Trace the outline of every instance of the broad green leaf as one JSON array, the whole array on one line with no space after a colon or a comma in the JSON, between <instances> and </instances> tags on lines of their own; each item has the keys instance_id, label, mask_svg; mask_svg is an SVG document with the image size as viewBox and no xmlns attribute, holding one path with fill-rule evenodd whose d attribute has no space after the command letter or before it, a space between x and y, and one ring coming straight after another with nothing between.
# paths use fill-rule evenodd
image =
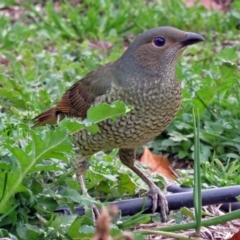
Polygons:
<instances>
[{"instance_id":1,"label":"broad green leaf","mask_svg":"<svg viewBox=\"0 0 240 240\"><path fill-rule=\"evenodd\" d=\"M6 147L13 155L18 161L19 165L9 173L8 180L6 186L6 190L1 202L0 203L0 212L4 212L2 210L8 206L9 200L13 197L15 193L21 189L23 190L22 183L23 179L36 165L40 161L46 158L54 157L56 152L59 153L66 153L71 150L71 145L68 140L68 136L66 132L61 131L55 132L47 132L42 138L36 134L33 130L29 130L33 141L28 144L31 146L32 150L28 155L22 149L15 147L6 144Z\"/></svg>"},{"instance_id":2,"label":"broad green leaf","mask_svg":"<svg viewBox=\"0 0 240 240\"><path fill-rule=\"evenodd\" d=\"M91 106L89 110L87 112L87 118L85 119L81 122L80 121L75 119L71 120L64 120L60 125L62 129L66 128L72 134L73 134L85 128L92 134L93 134L99 131L99 128L97 124L98 123L109 118L111 118L114 122L114 119L115 121L117 116L123 116L133 108L131 107L126 105L122 102L120 101L116 101L111 104L103 103L98 103L95 105Z\"/></svg>"},{"instance_id":3,"label":"broad green leaf","mask_svg":"<svg viewBox=\"0 0 240 240\"><path fill-rule=\"evenodd\" d=\"M86 235L90 234L91 237L94 232L95 232L95 228L92 226L86 225L82 225L79 230L80 232L86 234Z\"/></svg>"},{"instance_id":4,"label":"broad green leaf","mask_svg":"<svg viewBox=\"0 0 240 240\"><path fill-rule=\"evenodd\" d=\"M71 238L72 239L84 239L86 237L92 237L94 232L95 232L95 228L93 226L85 224L84 221L85 217L80 217L82 218L79 218L73 223L69 229L68 234Z\"/></svg>"},{"instance_id":5,"label":"broad green leaf","mask_svg":"<svg viewBox=\"0 0 240 240\"><path fill-rule=\"evenodd\" d=\"M82 200L82 196L78 193L78 191L71 189L67 189L62 195L62 196L72 199L74 202L81 203Z\"/></svg>"},{"instance_id":6,"label":"broad green leaf","mask_svg":"<svg viewBox=\"0 0 240 240\"><path fill-rule=\"evenodd\" d=\"M38 161L49 158L54 157L56 153L60 154L61 153L67 153L67 152L72 150L72 147L69 140L67 132L65 131L58 130L45 132L45 135L41 138L32 130L30 130L30 133L33 140L32 147L32 151L30 155L35 158Z\"/></svg>"},{"instance_id":7,"label":"broad green leaf","mask_svg":"<svg viewBox=\"0 0 240 240\"><path fill-rule=\"evenodd\" d=\"M38 198L38 202L36 206L36 207L39 211L40 209L44 211L45 212L51 213L55 211L58 206L58 203L56 199L55 199L51 196L42 195Z\"/></svg>"},{"instance_id":8,"label":"broad green leaf","mask_svg":"<svg viewBox=\"0 0 240 240\"><path fill-rule=\"evenodd\" d=\"M87 120L89 120L94 123L97 123L106 119L111 118L113 119L114 117L119 116L123 116L133 108L131 107L126 105L122 102L120 101L116 101L111 104L103 103L99 103L93 106L88 110L87 115Z\"/></svg>"},{"instance_id":9,"label":"broad green leaf","mask_svg":"<svg viewBox=\"0 0 240 240\"><path fill-rule=\"evenodd\" d=\"M236 48L232 47L227 47L225 48L219 53L217 57L221 59L222 60L226 61L230 61L238 58L238 54L237 53Z\"/></svg>"},{"instance_id":10,"label":"broad green leaf","mask_svg":"<svg viewBox=\"0 0 240 240\"><path fill-rule=\"evenodd\" d=\"M56 218L51 222L50 227L52 227L58 231L58 232L62 234L66 234L68 231L73 222L77 219L77 215L71 215L67 216L56 216Z\"/></svg>"},{"instance_id":11,"label":"broad green leaf","mask_svg":"<svg viewBox=\"0 0 240 240\"><path fill-rule=\"evenodd\" d=\"M64 120L60 122L59 127L62 129L67 129L71 135L72 134L73 134L83 129L84 129L85 125L82 122L78 121L80 120L67 118L65 119Z\"/></svg>"},{"instance_id":12,"label":"broad green leaf","mask_svg":"<svg viewBox=\"0 0 240 240\"><path fill-rule=\"evenodd\" d=\"M35 226L36 225L25 224L25 226L22 226L17 228L17 232L20 237L24 239L39 239L39 238L43 234L40 230L39 227Z\"/></svg>"}]
</instances>

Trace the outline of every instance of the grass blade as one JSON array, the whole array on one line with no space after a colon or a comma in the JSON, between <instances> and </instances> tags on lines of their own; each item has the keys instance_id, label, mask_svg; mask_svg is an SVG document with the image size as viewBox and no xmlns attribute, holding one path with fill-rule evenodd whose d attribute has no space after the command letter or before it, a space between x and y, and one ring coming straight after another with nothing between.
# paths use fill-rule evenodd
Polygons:
<instances>
[{"instance_id":1,"label":"grass blade","mask_svg":"<svg viewBox=\"0 0 240 240\"><path fill-rule=\"evenodd\" d=\"M193 198L194 202L195 216L196 226L195 228L198 235L200 234L201 222L201 212L202 204L201 185L201 175L200 168L201 170L200 161L200 142L199 138L200 132L200 126L199 111L197 111L197 118L193 109L194 130L194 183Z\"/></svg>"}]
</instances>

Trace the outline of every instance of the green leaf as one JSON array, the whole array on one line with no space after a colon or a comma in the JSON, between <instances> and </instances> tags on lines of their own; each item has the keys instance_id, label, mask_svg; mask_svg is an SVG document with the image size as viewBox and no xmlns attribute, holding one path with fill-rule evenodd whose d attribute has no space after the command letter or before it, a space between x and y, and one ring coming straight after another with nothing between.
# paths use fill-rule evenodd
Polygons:
<instances>
[{"instance_id":1,"label":"green leaf","mask_svg":"<svg viewBox=\"0 0 240 240\"><path fill-rule=\"evenodd\" d=\"M58 231L58 232L62 234L66 234L68 231L70 227L77 218L77 215L71 215L67 216L55 216L57 217L53 220L49 226L53 228Z\"/></svg>"},{"instance_id":2,"label":"green leaf","mask_svg":"<svg viewBox=\"0 0 240 240\"><path fill-rule=\"evenodd\" d=\"M127 174L120 174L119 180L117 186L118 191L120 195L120 196L127 195L133 195L135 194L135 190L137 186L137 185L131 177Z\"/></svg>"},{"instance_id":3,"label":"green leaf","mask_svg":"<svg viewBox=\"0 0 240 240\"><path fill-rule=\"evenodd\" d=\"M0 163L0 167L1 171L10 171L12 167L10 163L5 162L1 161Z\"/></svg>"},{"instance_id":4,"label":"green leaf","mask_svg":"<svg viewBox=\"0 0 240 240\"><path fill-rule=\"evenodd\" d=\"M80 203L81 203L82 199L82 196L78 193L79 192L73 189L68 189L61 195L68 198L69 198L75 202Z\"/></svg>"},{"instance_id":5,"label":"green leaf","mask_svg":"<svg viewBox=\"0 0 240 240\"><path fill-rule=\"evenodd\" d=\"M93 134L99 131L99 128L97 124L98 123L105 120L110 118L114 121L115 121L117 116L125 116L127 112L128 112L133 108L129 106L120 101L116 101L111 104L103 103L98 103L95 105L91 106L89 110L87 112L87 118L85 119L81 122L75 119L68 120L64 120L60 125L61 129L65 129L65 128L72 134L73 134L85 128L92 134Z\"/></svg>"},{"instance_id":6,"label":"green leaf","mask_svg":"<svg viewBox=\"0 0 240 240\"><path fill-rule=\"evenodd\" d=\"M86 234L86 236L93 236L91 235L95 232L95 228L92 226L86 225L82 225L79 230L80 232Z\"/></svg>"},{"instance_id":7,"label":"green leaf","mask_svg":"<svg viewBox=\"0 0 240 240\"><path fill-rule=\"evenodd\" d=\"M20 237L24 239L39 239L40 236L44 234L40 231L39 227L33 225L27 224L24 225L26 226L22 226L17 228L17 232Z\"/></svg>"},{"instance_id":8,"label":"green leaf","mask_svg":"<svg viewBox=\"0 0 240 240\"><path fill-rule=\"evenodd\" d=\"M83 218L77 218L73 224L72 223L69 229L68 234L71 238L72 239L79 239L80 237L79 229L82 224Z\"/></svg>"},{"instance_id":9,"label":"green leaf","mask_svg":"<svg viewBox=\"0 0 240 240\"><path fill-rule=\"evenodd\" d=\"M62 131L57 129L56 131L46 131L42 139L32 130L29 130L33 141L32 147L32 151L30 154L31 157L36 158L36 162L41 160L46 159L53 157L53 159L56 155L56 152L59 156L59 153L62 157L61 153L66 153L72 150L72 147L70 143L68 135L66 131Z\"/></svg>"},{"instance_id":10,"label":"green leaf","mask_svg":"<svg viewBox=\"0 0 240 240\"><path fill-rule=\"evenodd\" d=\"M93 106L89 109L87 113L87 117L86 126L88 123L87 121L90 121L94 123L97 123L109 118L113 119L118 116L123 116L133 108L131 107L126 105L122 102L120 101L116 101L111 104L103 103L99 103Z\"/></svg>"},{"instance_id":11,"label":"green leaf","mask_svg":"<svg viewBox=\"0 0 240 240\"><path fill-rule=\"evenodd\" d=\"M146 239L144 235L143 234L138 232L138 233L133 232L134 239L141 240L145 240Z\"/></svg>"},{"instance_id":12,"label":"green leaf","mask_svg":"<svg viewBox=\"0 0 240 240\"><path fill-rule=\"evenodd\" d=\"M195 220L195 217L193 212L189 209L185 207L182 207L180 210L181 214L183 214L185 216L189 217L193 220Z\"/></svg>"},{"instance_id":13,"label":"green leaf","mask_svg":"<svg viewBox=\"0 0 240 240\"><path fill-rule=\"evenodd\" d=\"M76 119L66 118L64 120L59 123L60 130L61 129L63 130L67 129L70 134L73 134L80 131L81 130L85 128L85 125L83 123Z\"/></svg>"},{"instance_id":14,"label":"green leaf","mask_svg":"<svg viewBox=\"0 0 240 240\"><path fill-rule=\"evenodd\" d=\"M52 213L58 206L58 204L57 200L55 200L52 196L40 195L40 197L38 199L37 206L36 204L35 208L44 212Z\"/></svg>"},{"instance_id":15,"label":"green leaf","mask_svg":"<svg viewBox=\"0 0 240 240\"><path fill-rule=\"evenodd\" d=\"M40 171L54 171L61 170L63 169L57 166L59 165L55 164L49 165L38 164L38 165L33 168L35 169L32 169L28 172L30 173ZM56 156L55 156L56 158L58 157Z\"/></svg>"},{"instance_id":16,"label":"green leaf","mask_svg":"<svg viewBox=\"0 0 240 240\"><path fill-rule=\"evenodd\" d=\"M51 132L47 132L42 138L36 134L33 130L30 130L30 134L32 138L31 141L26 148L25 151L17 147L12 146L6 143L5 146L17 160L19 164L8 174L8 180L6 184L6 188L5 193L0 204L0 212L4 212L5 207L10 207L11 201L8 201L13 198L14 194L18 191L23 191L24 187L22 186L22 182L25 176L34 169L35 165L40 161L47 158L55 157L55 152L63 154L71 150L71 145L68 140L68 136L66 132L60 131ZM3 180L4 176L0 174L0 181ZM28 153L28 148L32 149L30 153Z\"/></svg>"},{"instance_id":17,"label":"green leaf","mask_svg":"<svg viewBox=\"0 0 240 240\"><path fill-rule=\"evenodd\" d=\"M218 59L219 58L222 60L226 61L230 61L238 58L238 54L237 53L236 48L232 47L228 47L224 48L218 55Z\"/></svg>"}]
</instances>

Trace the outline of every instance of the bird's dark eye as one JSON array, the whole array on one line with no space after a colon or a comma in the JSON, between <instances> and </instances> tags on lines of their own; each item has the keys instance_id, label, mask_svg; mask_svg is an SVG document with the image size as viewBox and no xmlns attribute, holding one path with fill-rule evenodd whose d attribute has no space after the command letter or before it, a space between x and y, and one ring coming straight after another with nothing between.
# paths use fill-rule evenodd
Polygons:
<instances>
[{"instance_id":1,"label":"bird's dark eye","mask_svg":"<svg viewBox=\"0 0 240 240\"><path fill-rule=\"evenodd\" d=\"M154 42L155 46L160 47L164 45L165 43L165 39L161 37L156 37L153 42Z\"/></svg>"}]
</instances>

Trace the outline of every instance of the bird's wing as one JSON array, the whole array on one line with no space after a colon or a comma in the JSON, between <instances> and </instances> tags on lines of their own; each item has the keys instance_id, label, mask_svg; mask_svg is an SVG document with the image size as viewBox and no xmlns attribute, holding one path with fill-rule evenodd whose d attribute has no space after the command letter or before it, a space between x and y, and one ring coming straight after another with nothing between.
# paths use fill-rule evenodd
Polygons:
<instances>
[{"instance_id":1,"label":"bird's wing","mask_svg":"<svg viewBox=\"0 0 240 240\"><path fill-rule=\"evenodd\" d=\"M112 77L110 71L112 63L107 64L93 71L88 74L81 80L77 82L67 90L55 107L47 110L34 118L35 123L33 127L49 124L51 125L56 123L59 116L61 120L64 116L86 118L87 111L90 107L95 101L97 97L101 96L107 93L107 92L111 87L111 81Z\"/></svg>"}]
</instances>

